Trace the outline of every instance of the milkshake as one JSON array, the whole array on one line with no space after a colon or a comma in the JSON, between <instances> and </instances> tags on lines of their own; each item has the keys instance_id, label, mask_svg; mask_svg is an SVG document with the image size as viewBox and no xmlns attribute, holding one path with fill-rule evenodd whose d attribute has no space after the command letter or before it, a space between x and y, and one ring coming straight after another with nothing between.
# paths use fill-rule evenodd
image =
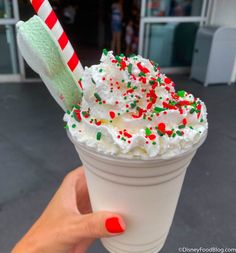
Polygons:
<instances>
[{"instance_id":1,"label":"milkshake","mask_svg":"<svg viewBox=\"0 0 236 253\"><path fill-rule=\"evenodd\" d=\"M111 252L118 253L131 252L135 253L142 252L159 252L163 246L168 234L174 215L184 178L186 170L199 146L203 143L206 137L208 128L206 107L202 101L186 91L176 91L172 80L160 72L158 64L150 60L135 55L128 57L122 55L114 56L112 52L104 50L99 64L85 69L81 82L83 89L83 96L81 102L65 114L64 119L67 123L66 127L68 135L77 150L85 169L91 202L94 211L108 210L120 213L125 219L127 226L127 230L124 234L114 238L102 238L103 245Z\"/></svg>"}]
</instances>

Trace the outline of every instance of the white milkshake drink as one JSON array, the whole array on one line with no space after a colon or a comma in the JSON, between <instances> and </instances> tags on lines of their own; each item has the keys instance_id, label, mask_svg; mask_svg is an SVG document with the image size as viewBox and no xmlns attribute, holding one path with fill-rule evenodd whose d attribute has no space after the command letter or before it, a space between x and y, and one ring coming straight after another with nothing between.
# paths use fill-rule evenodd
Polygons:
<instances>
[{"instance_id":1,"label":"white milkshake drink","mask_svg":"<svg viewBox=\"0 0 236 253\"><path fill-rule=\"evenodd\" d=\"M104 49L100 64L86 68L81 82L83 86L83 95L82 102L65 115L64 119L67 123L67 129L68 135L77 150L85 169L93 212L103 210L116 212L122 215L128 228L125 233L113 238L103 238L102 243L111 253L146 253L159 252L165 243L174 215L184 178L186 170L197 150L205 140L208 128L206 107L202 101L191 94L183 90L176 92L173 81L160 72L158 65L152 61L135 55L128 57L122 55L116 56Z\"/></svg>"}]
</instances>

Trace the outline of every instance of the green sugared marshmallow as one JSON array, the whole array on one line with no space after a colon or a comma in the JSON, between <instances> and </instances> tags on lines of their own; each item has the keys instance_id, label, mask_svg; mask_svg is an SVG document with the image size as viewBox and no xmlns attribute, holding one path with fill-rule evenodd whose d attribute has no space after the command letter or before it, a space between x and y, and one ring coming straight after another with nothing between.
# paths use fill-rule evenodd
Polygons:
<instances>
[{"instance_id":1,"label":"green sugared marshmallow","mask_svg":"<svg viewBox=\"0 0 236 253\"><path fill-rule=\"evenodd\" d=\"M73 77L72 74L64 62L61 54L59 46L51 35L51 31L49 29L38 16L34 16L26 22L21 21L17 23L17 37L18 45L22 54L26 61L34 71L38 73L49 90L51 94L64 111L71 110L74 105L81 101L82 96L82 92Z\"/></svg>"}]
</instances>

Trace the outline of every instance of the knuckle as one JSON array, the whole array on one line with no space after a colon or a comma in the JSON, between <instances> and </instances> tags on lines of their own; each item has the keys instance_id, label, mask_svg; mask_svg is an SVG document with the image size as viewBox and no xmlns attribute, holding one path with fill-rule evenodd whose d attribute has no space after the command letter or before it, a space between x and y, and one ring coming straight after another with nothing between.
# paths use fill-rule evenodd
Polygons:
<instances>
[{"instance_id":1,"label":"knuckle","mask_svg":"<svg viewBox=\"0 0 236 253\"><path fill-rule=\"evenodd\" d=\"M88 232L91 236L95 237L99 237L103 235L104 234L103 231L104 231L103 226L103 222L102 215L100 214L95 215L97 216L91 216L88 221L87 226Z\"/></svg>"}]
</instances>

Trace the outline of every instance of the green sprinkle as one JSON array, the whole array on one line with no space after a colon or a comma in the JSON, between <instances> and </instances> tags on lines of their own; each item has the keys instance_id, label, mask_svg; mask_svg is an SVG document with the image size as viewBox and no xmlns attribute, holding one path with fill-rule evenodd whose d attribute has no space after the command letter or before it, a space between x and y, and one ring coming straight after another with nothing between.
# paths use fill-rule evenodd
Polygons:
<instances>
[{"instance_id":1,"label":"green sprinkle","mask_svg":"<svg viewBox=\"0 0 236 253\"><path fill-rule=\"evenodd\" d=\"M165 135L159 130L157 131L160 136L161 136Z\"/></svg>"},{"instance_id":2,"label":"green sprinkle","mask_svg":"<svg viewBox=\"0 0 236 253\"><path fill-rule=\"evenodd\" d=\"M176 135L176 133L173 133L172 137L174 138Z\"/></svg>"},{"instance_id":3,"label":"green sprinkle","mask_svg":"<svg viewBox=\"0 0 236 253\"><path fill-rule=\"evenodd\" d=\"M118 62L119 64L121 61L121 60L119 56L117 56L119 55L115 56L115 58Z\"/></svg>"},{"instance_id":4,"label":"green sprinkle","mask_svg":"<svg viewBox=\"0 0 236 253\"><path fill-rule=\"evenodd\" d=\"M137 86L135 86L134 85L133 90L137 89Z\"/></svg>"},{"instance_id":5,"label":"green sprinkle","mask_svg":"<svg viewBox=\"0 0 236 253\"><path fill-rule=\"evenodd\" d=\"M160 95L159 99L162 100L162 97Z\"/></svg>"},{"instance_id":6,"label":"green sprinkle","mask_svg":"<svg viewBox=\"0 0 236 253\"><path fill-rule=\"evenodd\" d=\"M127 84L127 88L130 88L131 86L131 82L128 82Z\"/></svg>"},{"instance_id":7,"label":"green sprinkle","mask_svg":"<svg viewBox=\"0 0 236 253\"><path fill-rule=\"evenodd\" d=\"M183 98L185 95L185 91L183 90L181 90L177 92L178 96Z\"/></svg>"},{"instance_id":8,"label":"green sprinkle","mask_svg":"<svg viewBox=\"0 0 236 253\"><path fill-rule=\"evenodd\" d=\"M156 142L152 142L153 145L156 145Z\"/></svg>"},{"instance_id":9,"label":"green sprinkle","mask_svg":"<svg viewBox=\"0 0 236 253\"><path fill-rule=\"evenodd\" d=\"M200 120L200 122L203 122L204 121L202 117Z\"/></svg>"},{"instance_id":10,"label":"green sprinkle","mask_svg":"<svg viewBox=\"0 0 236 253\"><path fill-rule=\"evenodd\" d=\"M67 110L67 114L70 114L70 110Z\"/></svg>"},{"instance_id":11,"label":"green sprinkle","mask_svg":"<svg viewBox=\"0 0 236 253\"><path fill-rule=\"evenodd\" d=\"M64 127L64 129L69 129L68 125L66 124Z\"/></svg>"},{"instance_id":12,"label":"green sprinkle","mask_svg":"<svg viewBox=\"0 0 236 253\"><path fill-rule=\"evenodd\" d=\"M128 98L125 96L124 99L125 100Z\"/></svg>"},{"instance_id":13,"label":"green sprinkle","mask_svg":"<svg viewBox=\"0 0 236 253\"><path fill-rule=\"evenodd\" d=\"M195 102L191 105L196 109L197 103Z\"/></svg>"},{"instance_id":14,"label":"green sprinkle","mask_svg":"<svg viewBox=\"0 0 236 253\"><path fill-rule=\"evenodd\" d=\"M161 78L159 76L157 79L158 83L161 83Z\"/></svg>"},{"instance_id":15,"label":"green sprinkle","mask_svg":"<svg viewBox=\"0 0 236 253\"><path fill-rule=\"evenodd\" d=\"M127 108L126 112L128 113L129 111Z\"/></svg>"},{"instance_id":16,"label":"green sprinkle","mask_svg":"<svg viewBox=\"0 0 236 253\"><path fill-rule=\"evenodd\" d=\"M76 126L76 124L72 124L72 128L75 128Z\"/></svg>"},{"instance_id":17,"label":"green sprinkle","mask_svg":"<svg viewBox=\"0 0 236 253\"><path fill-rule=\"evenodd\" d=\"M176 131L177 135L182 136L183 135L181 131L178 130Z\"/></svg>"},{"instance_id":18,"label":"green sprinkle","mask_svg":"<svg viewBox=\"0 0 236 253\"><path fill-rule=\"evenodd\" d=\"M178 126L179 129L181 129L185 128L185 125L182 125Z\"/></svg>"},{"instance_id":19,"label":"green sprinkle","mask_svg":"<svg viewBox=\"0 0 236 253\"><path fill-rule=\"evenodd\" d=\"M103 53L106 57L108 53L108 52L106 48L103 49Z\"/></svg>"},{"instance_id":20,"label":"green sprinkle","mask_svg":"<svg viewBox=\"0 0 236 253\"><path fill-rule=\"evenodd\" d=\"M154 108L155 113L159 113L166 110L165 108L157 107Z\"/></svg>"},{"instance_id":21,"label":"green sprinkle","mask_svg":"<svg viewBox=\"0 0 236 253\"><path fill-rule=\"evenodd\" d=\"M123 84L125 80L123 78L122 80Z\"/></svg>"},{"instance_id":22,"label":"green sprinkle","mask_svg":"<svg viewBox=\"0 0 236 253\"><path fill-rule=\"evenodd\" d=\"M92 77L91 79L93 83L93 84L97 84L96 83Z\"/></svg>"},{"instance_id":23,"label":"green sprinkle","mask_svg":"<svg viewBox=\"0 0 236 253\"><path fill-rule=\"evenodd\" d=\"M102 133L101 132L97 132L97 134L96 139L99 140L101 139L102 135Z\"/></svg>"},{"instance_id":24,"label":"green sprinkle","mask_svg":"<svg viewBox=\"0 0 236 253\"><path fill-rule=\"evenodd\" d=\"M174 101L169 101L169 104L172 105L176 105L176 102Z\"/></svg>"},{"instance_id":25,"label":"green sprinkle","mask_svg":"<svg viewBox=\"0 0 236 253\"><path fill-rule=\"evenodd\" d=\"M130 75L132 72L132 65L131 62L128 66L128 71Z\"/></svg>"},{"instance_id":26,"label":"green sprinkle","mask_svg":"<svg viewBox=\"0 0 236 253\"><path fill-rule=\"evenodd\" d=\"M190 111L190 114L192 114L196 111L195 110L193 107Z\"/></svg>"},{"instance_id":27,"label":"green sprinkle","mask_svg":"<svg viewBox=\"0 0 236 253\"><path fill-rule=\"evenodd\" d=\"M139 77L144 76L145 78L146 74L142 72L141 72L138 74Z\"/></svg>"},{"instance_id":28,"label":"green sprinkle","mask_svg":"<svg viewBox=\"0 0 236 253\"><path fill-rule=\"evenodd\" d=\"M151 131L148 127L145 129L146 136L150 136L152 132Z\"/></svg>"},{"instance_id":29,"label":"green sprinkle","mask_svg":"<svg viewBox=\"0 0 236 253\"><path fill-rule=\"evenodd\" d=\"M104 69L99 69L100 74L103 70Z\"/></svg>"},{"instance_id":30,"label":"green sprinkle","mask_svg":"<svg viewBox=\"0 0 236 253\"><path fill-rule=\"evenodd\" d=\"M193 129L193 127L191 126L188 127L191 129Z\"/></svg>"},{"instance_id":31,"label":"green sprinkle","mask_svg":"<svg viewBox=\"0 0 236 253\"><path fill-rule=\"evenodd\" d=\"M102 101L100 101L99 103L101 106L102 102Z\"/></svg>"},{"instance_id":32,"label":"green sprinkle","mask_svg":"<svg viewBox=\"0 0 236 253\"><path fill-rule=\"evenodd\" d=\"M150 80L149 82L152 86L155 82L154 80Z\"/></svg>"},{"instance_id":33,"label":"green sprinkle","mask_svg":"<svg viewBox=\"0 0 236 253\"><path fill-rule=\"evenodd\" d=\"M99 100L100 102L102 100L98 93L94 93L95 98Z\"/></svg>"},{"instance_id":34,"label":"green sprinkle","mask_svg":"<svg viewBox=\"0 0 236 253\"><path fill-rule=\"evenodd\" d=\"M80 110L82 108L78 105L73 106L78 110Z\"/></svg>"},{"instance_id":35,"label":"green sprinkle","mask_svg":"<svg viewBox=\"0 0 236 253\"><path fill-rule=\"evenodd\" d=\"M117 115L120 116L120 113L118 111Z\"/></svg>"},{"instance_id":36,"label":"green sprinkle","mask_svg":"<svg viewBox=\"0 0 236 253\"><path fill-rule=\"evenodd\" d=\"M130 104L131 108L135 108L136 104L136 101L134 101L134 102Z\"/></svg>"}]
</instances>

